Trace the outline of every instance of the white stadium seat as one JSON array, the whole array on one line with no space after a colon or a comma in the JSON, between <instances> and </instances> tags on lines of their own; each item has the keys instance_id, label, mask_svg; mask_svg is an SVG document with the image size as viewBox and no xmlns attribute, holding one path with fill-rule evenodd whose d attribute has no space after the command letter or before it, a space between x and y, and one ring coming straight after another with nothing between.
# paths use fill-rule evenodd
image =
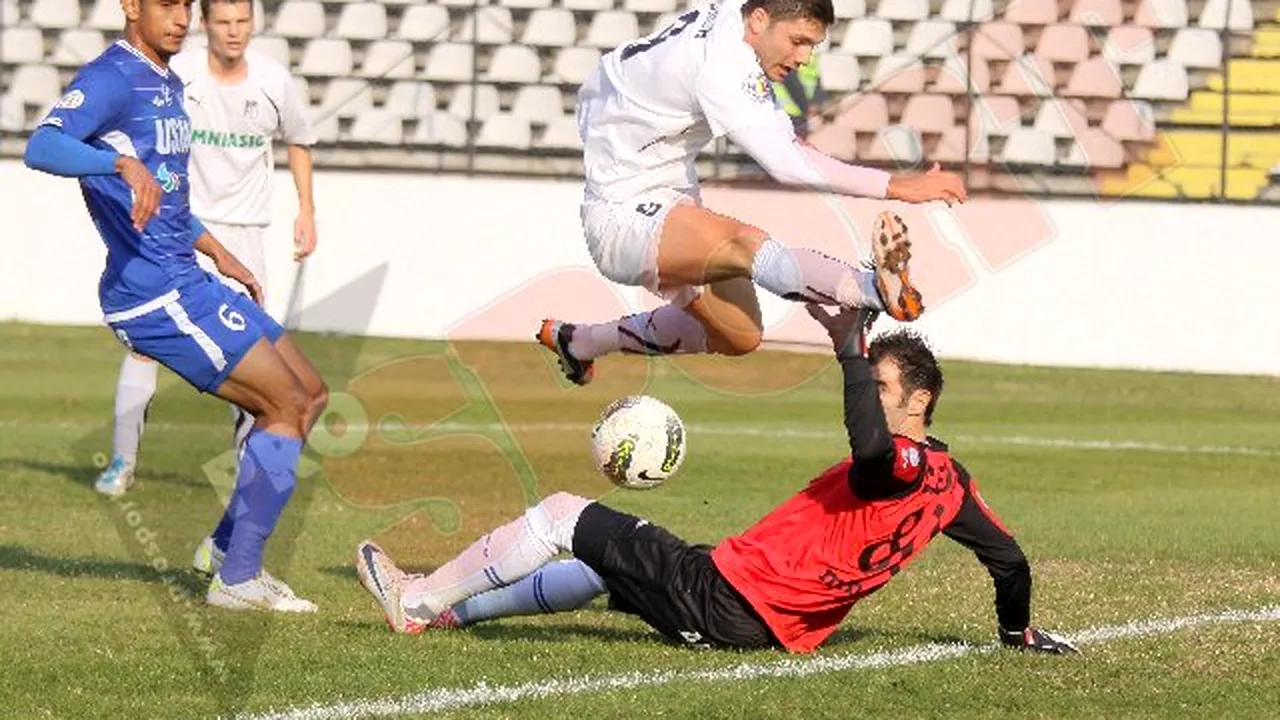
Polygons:
<instances>
[{"instance_id":1,"label":"white stadium seat","mask_svg":"<svg viewBox=\"0 0 1280 720\"><path fill-rule=\"evenodd\" d=\"M511 111L512 115L533 123L549 123L559 118L565 114L561 92L558 88L550 86L529 85L520 88L517 92Z\"/></svg>"},{"instance_id":2,"label":"white stadium seat","mask_svg":"<svg viewBox=\"0 0 1280 720\"><path fill-rule=\"evenodd\" d=\"M420 118L411 140L412 144L451 147L465 147L467 143L467 131L463 120L443 112L436 112L427 117Z\"/></svg>"},{"instance_id":3,"label":"white stadium seat","mask_svg":"<svg viewBox=\"0 0 1280 720\"><path fill-rule=\"evenodd\" d=\"M459 85L455 89L448 107L448 112L456 117L483 121L500 112L500 100L498 91L493 85L474 85L474 105L473 101L472 85Z\"/></svg>"},{"instance_id":4,"label":"white stadium seat","mask_svg":"<svg viewBox=\"0 0 1280 720\"><path fill-rule=\"evenodd\" d=\"M560 50L555 58L552 71L546 80L548 82L570 84L582 84L594 71L600 59L600 52L593 48L568 47Z\"/></svg>"},{"instance_id":5,"label":"white stadium seat","mask_svg":"<svg viewBox=\"0 0 1280 720\"><path fill-rule=\"evenodd\" d=\"M9 89L9 96L27 104L40 105L51 104L61 96L61 85L56 67L48 65L21 65L14 72Z\"/></svg>"},{"instance_id":6,"label":"white stadium seat","mask_svg":"<svg viewBox=\"0 0 1280 720\"><path fill-rule=\"evenodd\" d=\"M1224 29L1240 32L1247 32L1253 30L1254 24L1254 16L1251 2L1244 0L1208 0L1203 9L1198 19L1198 25L1203 28Z\"/></svg>"},{"instance_id":7,"label":"white stadium seat","mask_svg":"<svg viewBox=\"0 0 1280 720\"><path fill-rule=\"evenodd\" d=\"M254 36L251 42L251 47L254 52L267 57L275 61L286 68L291 68L291 53L288 41L284 38L267 35Z\"/></svg>"},{"instance_id":8,"label":"white stadium seat","mask_svg":"<svg viewBox=\"0 0 1280 720\"><path fill-rule=\"evenodd\" d=\"M846 27L839 46L842 52L860 57L870 57L877 58L892 54L894 48L893 27L887 20L870 18L852 20Z\"/></svg>"},{"instance_id":9,"label":"white stadium seat","mask_svg":"<svg viewBox=\"0 0 1280 720\"><path fill-rule=\"evenodd\" d=\"M0 98L0 130L15 132L20 132L26 130L26 114L24 105L21 100L12 97L4 93Z\"/></svg>"},{"instance_id":10,"label":"white stadium seat","mask_svg":"<svg viewBox=\"0 0 1280 720\"><path fill-rule=\"evenodd\" d=\"M354 117L361 113L374 107L373 95L369 84L366 80L351 78L335 78L327 84L319 108L325 112L343 118Z\"/></svg>"},{"instance_id":11,"label":"white stadium seat","mask_svg":"<svg viewBox=\"0 0 1280 720\"><path fill-rule=\"evenodd\" d=\"M929 14L929 0L880 0L877 10L876 15L881 18L898 21L914 21L926 19Z\"/></svg>"},{"instance_id":12,"label":"white stadium seat","mask_svg":"<svg viewBox=\"0 0 1280 720\"><path fill-rule=\"evenodd\" d=\"M1087 110L1082 100L1076 99L1063 100L1051 99L1044 102L1037 113L1034 124L1034 128L1048 133L1058 139L1074 138L1088 125Z\"/></svg>"},{"instance_id":13,"label":"white stadium seat","mask_svg":"<svg viewBox=\"0 0 1280 720\"><path fill-rule=\"evenodd\" d=\"M582 144L575 116L566 115L550 122L539 140L538 146L542 148L565 150L578 150L582 148Z\"/></svg>"},{"instance_id":14,"label":"white stadium seat","mask_svg":"<svg viewBox=\"0 0 1280 720\"><path fill-rule=\"evenodd\" d=\"M472 76L473 66L473 46L468 44L442 43L432 47L428 55L423 76L429 80L459 82L470 80Z\"/></svg>"},{"instance_id":15,"label":"white stadium seat","mask_svg":"<svg viewBox=\"0 0 1280 720\"><path fill-rule=\"evenodd\" d=\"M611 49L629 42L639 37L639 28L637 20L633 13L626 11L603 11L594 14L588 28L584 44L590 47L595 47L603 49Z\"/></svg>"},{"instance_id":16,"label":"white stadium seat","mask_svg":"<svg viewBox=\"0 0 1280 720\"><path fill-rule=\"evenodd\" d=\"M1049 133L1032 128L1018 128L1009 133L999 160L1009 164L1045 167L1056 165L1056 150L1054 137Z\"/></svg>"},{"instance_id":17,"label":"white stadium seat","mask_svg":"<svg viewBox=\"0 0 1280 720\"><path fill-rule=\"evenodd\" d=\"M1125 163L1125 153L1122 144L1102 131L1092 127L1083 130L1071 145L1066 157L1061 164L1069 167L1115 169L1123 167Z\"/></svg>"},{"instance_id":18,"label":"white stadium seat","mask_svg":"<svg viewBox=\"0 0 1280 720\"><path fill-rule=\"evenodd\" d=\"M851 55L827 52L818 56L819 68L819 74L822 86L828 90L836 92L843 92L854 91L860 86L861 80L860 68L857 58Z\"/></svg>"},{"instance_id":19,"label":"white stadium seat","mask_svg":"<svg viewBox=\"0 0 1280 720\"><path fill-rule=\"evenodd\" d=\"M450 25L448 10L442 6L431 4L410 5L405 11L395 33L395 38L419 42L427 42L443 40L447 36Z\"/></svg>"},{"instance_id":20,"label":"white stadium seat","mask_svg":"<svg viewBox=\"0 0 1280 720\"><path fill-rule=\"evenodd\" d=\"M93 29L118 32L122 31L125 23L125 17L120 2L116 0L95 0L88 22L88 27Z\"/></svg>"},{"instance_id":21,"label":"white stadium seat","mask_svg":"<svg viewBox=\"0 0 1280 720\"><path fill-rule=\"evenodd\" d=\"M1135 98L1149 100L1184 101L1188 98L1189 90L1188 74L1185 67L1168 59L1153 62L1143 67L1137 78L1131 95Z\"/></svg>"},{"instance_id":22,"label":"white stadium seat","mask_svg":"<svg viewBox=\"0 0 1280 720\"><path fill-rule=\"evenodd\" d=\"M353 71L353 52L347 40L338 38L319 38L308 41L296 71L305 76L332 77L349 77Z\"/></svg>"},{"instance_id":23,"label":"white stadium seat","mask_svg":"<svg viewBox=\"0 0 1280 720\"><path fill-rule=\"evenodd\" d=\"M1155 60L1156 49L1154 37L1151 29L1136 25L1127 25L1111 28L1103 44L1102 55L1109 62L1116 66L1135 65L1142 65Z\"/></svg>"},{"instance_id":24,"label":"white stadium seat","mask_svg":"<svg viewBox=\"0 0 1280 720\"><path fill-rule=\"evenodd\" d=\"M77 28L63 31L52 56L51 61L56 65L68 67L79 67L100 55L106 49L106 41L101 31Z\"/></svg>"},{"instance_id":25,"label":"white stadium seat","mask_svg":"<svg viewBox=\"0 0 1280 720\"><path fill-rule=\"evenodd\" d=\"M834 0L834 4L835 17L838 19L854 19L866 16L866 4L865 0Z\"/></svg>"},{"instance_id":26,"label":"white stadium seat","mask_svg":"<svg viewBox=\"0 0 1280 720\"><path fill-rule=\"evenodd\" d=\"M350 131L350 137L351 141L391 145L400 145L403 140L403 128L401 118L383 110L374 109L362 112L355 120Z\"/></svg>"},{"instance_id":27,"label":"white stadium seat","mask_svg":"<svg viewBox=\"0 0 1280 720\"><path fill-rule=\"evenodd\" d=\"M906 48L907 53L926 58L943 59L955 54L953 48L956 38L956 28L954 24L948 21L932 20L923 20L914 24L908 38Z\"/></svg>"},{"instance_id":28,"label":"white stadium seat","mask_svg":"<svg viewBox=\"0 0 1280 720\"><path fill-rule=\"evenodd\" d=\"M311 124L319 144L333 144L338 142L340 131L339 119L334 115L317 110L311 113Z\"/></svg>"},{"instance_id":29,"label":"white stadium seat","mask_svg":"<svg viewBox=\"0 0 1280 720\"><path fill-rule=\"evenodd\" d=\"M498 4L513 9L531 9L548 8L552 6L552 0L500 0Z\"/></svg>"},{"instance_id":30,"label":"white stadium seat","mask_svg":"<svg viewBox=\"0 0 1280 720\"><path fill-rule=\"evenodd\" d=\"M415 56L412 45L408 41L398 40L379 40L370 44L365 53L360 72L360 76L394 79L405 79L415 77Z\"/></svg>"},{"instance_id":31,"label":"white stadium seat","mask_svg":"<svg viewBox=\"0 0 1280 720\"><path fill-rule=\"evenodd\" d=\"M371 40L385 38L388 33L388 25L385 7L380 2L353 2L342 6L333 35L337 37L359 40Z\"/></svg>"},{"instance_id":32,"label":"white stadium seat","mask_svg":"<svg viewBox=\"0 0 1280 720\"><path fill-rule=\"evenodd\" d=\"M428 117L436 111L436 97L433 86L429 83L412 81L398 81L393 84L389 90L383 107L386 111L403 118Z\"/></svg>"},{"instance_id":33,"label":"white stadium seat","mask_svg":"<svg viewBox=\"0 0 1280 720\"><path fill-rule=\"evenodd\" d=\"M897 53L880 58L875 65L872 78L872 87L879 92L894 93L917 93L923 91L926 75L924 66L919 58L905 53Z\"/></svg>"},{"instance_id":34,"label":"white stadium seat","mask_svg":"<svg viewBox=\"0 0 1280 720\"><path fill-rule=\"evenodd\" d=\"M623 9L633 12L640 13L664 13L673 12L678 8L676 0L624 0L623 5Z\"/></svg>"},{"instance_id":35,"label":"white stadium seat","mask_svg":"<svg viewBox=\"0 0 1280 720\"><path fill-rule=\"evenodd\" d=\"M526 24L520 43L538 47L570 47L575 45L577 29L572 13L560 8L534 10Z\"/></svg>"},{"instance_id":36,"label":"white stadium seat","mask_svg":"<svg viewBox=\"0 0 1280 720\"><path fill-rule=\"evenodd\" d=\"M475 42L491 45L500 45L512 42L514 25L510 9L503 7L485 6L476 10L474 14L468 15L457 33L451 39L457 42Z\"/></svg>"},{"instance_id":37,"label":"white stadium seat","mask_svg":"<svg viewBox=\"0 0 1280 720\"><path fill-rule=\"evenodd\" d=\"M482 147L511 149L516 150L528 150L532 144L532 133L528 122L508 114L496 114L484 122L476 139L476 145Z\"/></svg>"},{"instance_id":38,"label":"white stadium seat","mask_svg":"<svg viewBox=\"0 0 1280 720\"><path fill-rule=\"evenodd\" d=\"M994 12L992 0L945 0L941 9L941 18L955 23L968 22L984 22L990 20L994 17Z\"/></svg>"},{"instance_id":39,"label":"white stadium seat","mask_svg":"<svg viewBox=\"0 0 1280 720\"><path fill-rule=\"evenodd\" d=\"M0 62L7 64L37 64L43 62L45 53L42 33L38 28L30 27L5 27L0 33Z\"/></svg>"},{"instance_id":40,"label":"white stadium seat","mask_svg":"<svg viewBox=\"0 0 1280 720\"><path fill-rule=\"evenodd\" d=\"M1191 69L1217 69L1221 67L1223 55L1223 47L1220 34L1215 30L1204 28L1184 28L1177 31L1168 52L1168 59Z\"/></svg>"},{"instance_id":41,"label":"white stadium seat","mask_svg":"<svg viewBox=\"0 0 1280 720\"><path fill-rule=\"evenodd\" d=\"M13 27L18 25L20 21L20 10L17 0L0 0L0 27ZM119 6L117 2L117 10Z\"/></svg>"},{"instance_id":42,"label":"white stadium seat","mask_svg":"<svg viewBox=\"0 0 1280 720\"><path fill-rule=\"evenodd\" d=\"M565 9L573 11L602 11L614 9L614 0L561 0L561 4Z\"/></svg>"},{"instance_id":43,"label":"white stadium seat","mask_svg":"<svg viewBox=\"0 0 1280 720\"><path fill-rule=\"evenodd\" d=\"M497 48L492 56L488 69L484 76L487 81L493 82L530 84L538 82L541 77L541 60L533 48L521 45L504 45Z\"/></svg>"},{"instance_id":44,"label":"white stadium seat","mask_svg":"<svg viewBox=\"0 0 1280 720\"><path fill-rule=\"evenodd\" d=\"M867 152L862 155L865 159L882 162L894 162L912 164L919 163L923 156L923 150L921 138L913 128L901 124L888 126L880 130L869 146Z\"/></svg>"},{"instance_id":45,"label":"white stadium seat","mask_svg":"<svg viewBox=\"0 0 1280 720\"><path fill-rule=\"evenodd\" d=\"M315 38L322 37L327 29L324 10L322 3L309 0L286 0L277 10L273 27L273 34L288 38Z\"/></svg>"},{"instance_id":46,"label":"white stadium seat","mask_svg":"<svg viewBox=\"0 0 1280 720\"><path fill-rule=\"evenodd\" d=\"M1141 25L1152 28L1177 28L1186 27L1188 20L1188 12L1186 0L1141 0L1135 15L1135 24Z\"/></svg>"},{"instance_id":47,"label":"white stadium seat","mask_svg":"<svg viewBox=\"0 0 1280 720\"><path fill-rule=\"evenodd\" d=\"M51 29L66 29L79 26L81 18L80 5L78 0L35 0L30 9L30 20L36 27Z\"/></svg>"}]
</instances>

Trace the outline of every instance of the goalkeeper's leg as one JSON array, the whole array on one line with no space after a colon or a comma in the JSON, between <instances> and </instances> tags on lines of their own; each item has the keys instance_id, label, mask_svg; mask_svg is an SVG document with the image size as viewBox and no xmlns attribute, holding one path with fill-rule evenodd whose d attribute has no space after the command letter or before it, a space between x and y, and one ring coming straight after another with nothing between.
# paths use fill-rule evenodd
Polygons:
<instances>
[{"instance_id":1,"label":"goalkeeper's leg","mask_svg":"<svg viewBox=\"0 0 1280 720\"><path fill-rule=\"evenodd\" d=\"M585 606L593 599L607 592L604 582L598 574L583 562L574 559L550 562L511 585L481 593L456 604L439 615L431 624L436 627L461 627L487 620L514 616L544 614L572 611Z\"/></svg>"}]
</instances>

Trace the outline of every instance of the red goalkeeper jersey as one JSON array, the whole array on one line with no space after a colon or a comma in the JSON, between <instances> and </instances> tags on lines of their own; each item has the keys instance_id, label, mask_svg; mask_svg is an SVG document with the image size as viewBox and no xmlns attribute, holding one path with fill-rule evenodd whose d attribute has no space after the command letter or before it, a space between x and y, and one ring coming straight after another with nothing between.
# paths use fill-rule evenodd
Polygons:
<instances>
[{"instance_id":1,"label":"red goalkeeper jersey","mask_svg":"<svg viewBox=\"0 0 1280 720\"><path fill-rule=\"evenodd\" d=\"M901 437L894 437L893 477L902 484L902 491L886 499L864 500L854 494L850 482L851 458L839 463L812 481L807 487L740 535L724 540L713 551L713 560L723 575L751 605L785 647L794 652L811 652L831 635L857 601L879 588L911 561L956 517L967 495L960 472L947 451Z\"/></svg>"}]
</instances>

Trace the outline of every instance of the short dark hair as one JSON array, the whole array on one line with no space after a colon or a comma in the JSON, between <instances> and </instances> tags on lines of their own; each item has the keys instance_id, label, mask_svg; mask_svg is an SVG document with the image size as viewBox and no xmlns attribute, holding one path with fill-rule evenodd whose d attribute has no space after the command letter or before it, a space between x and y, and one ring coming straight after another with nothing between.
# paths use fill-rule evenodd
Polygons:
<instances>
[{"instance_id":1,"label":"short dark hair","mask_svg":"<svg viewBox=\"0 0 1280 720\"><path fill-rule=\"evenodd\" d=\"M224 2L228 4L249 3L252 15L255 11L253 0L199 0L201 12L201 18L206 19L209 17L211 6L215 3L220 2Z\"/></svg>"},{"instance_id":2,"label":"short dark hair","mask_svg":"<svg viewBox=\"0 0 1280 720\"><path fill-rule=\"evenodd\" d=\"M747 0L743 6L742 11L744 17L758 7L764 9L772 20L777 21L798 18L805 18L814 20L826 27L833 25L835 21L834 9L832 0Z\"/></svg>"},{"instance_id":3,"label":"short dark hair","mask_svg":"<svg viewBox=\"0 0 1280 720\"><path fill-rule=\"evenodd\" d=\"M934 354L923 337L910 328L901 327L876 337L868 346L868 360L873 367L885 358L892 359L899 369L904 399L917 390L926 390L932 395L925 411L924 420L926 426L931 425L933 412L943 389L944 381L943 373Z\"/></svg>"}]
</instances>

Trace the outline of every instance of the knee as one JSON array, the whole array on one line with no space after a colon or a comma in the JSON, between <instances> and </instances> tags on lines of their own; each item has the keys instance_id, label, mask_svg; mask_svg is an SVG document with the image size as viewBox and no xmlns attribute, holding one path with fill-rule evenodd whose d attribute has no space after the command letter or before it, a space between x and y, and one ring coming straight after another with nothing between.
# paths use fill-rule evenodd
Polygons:
<instances>
[{"instance_id":1,"label":"knee","mask_svg":"<svg viewBox=\"0 0 1280 720\"><path fill-rule=\"evenodd\" d=\"M708 340L707 347L709 351L716 354L735 357L748 354L759 348L763 338L762 330L755 328L735 328L717 327L708 332Z\"/></svg>"},{"instance_id":2,"label":"knee","mask_svg":"<svg viewBox=\"0 0 1280 720\"><path fill-rule=\"evenodd\" d=\"M739 222L734 228L725 252L728 256L732 265L746 276L750 275L752 271L756 254L768 236L761 228Z\"/></svg>"}]
</instances>

